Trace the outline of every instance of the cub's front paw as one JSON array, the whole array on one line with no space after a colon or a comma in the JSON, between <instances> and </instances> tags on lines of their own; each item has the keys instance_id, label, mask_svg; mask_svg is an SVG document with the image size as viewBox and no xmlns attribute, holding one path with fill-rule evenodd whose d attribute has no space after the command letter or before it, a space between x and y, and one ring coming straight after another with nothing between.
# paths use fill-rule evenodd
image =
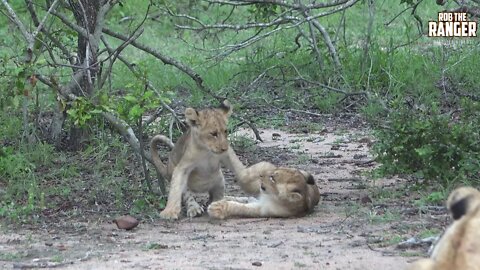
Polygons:
<instances>
[{"instance_id":1,"label":"cub's front paw","mask_svg":"<svg viewBox=\"0 0 480 270\"><path fill-rule=\"evenodd\" d=\"M219 219L225 219L228 215L228 201L224 200L219 200L221 201L212 202L209 206L207 210L208 213L210 217L216 218Z\"/></svg>"},{"instance_id":2,"label":"cub's front paw","mask_svg":"<svg viewBox=\"0 0 480 270\"><path fill-rule=\"evenodd\" d=\"M187 207L187 215L190 219L191 218L201 215L204 211L204 208L197 203L195 201L194 203L190 203Z\"/></svg>"},{"instance_id":3,"label":"cub's front paw","mask_svg":"<svg viewBox=\"0 0 480 270\"><path fill-rule=\"evenodd\" d=\"M160 213L160 217L164 219L167 219L174 220L178 219L178 217L180 213L180 209L174 208L166 208Z\"/></svg>"}]
</instances>

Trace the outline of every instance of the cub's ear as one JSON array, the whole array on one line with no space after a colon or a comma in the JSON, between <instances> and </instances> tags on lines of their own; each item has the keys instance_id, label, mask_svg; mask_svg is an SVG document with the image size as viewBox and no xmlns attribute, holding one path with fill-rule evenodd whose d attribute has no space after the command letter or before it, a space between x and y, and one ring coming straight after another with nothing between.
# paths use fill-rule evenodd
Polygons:
<instances>
[{"instance_id":1,"label":"cub's ear","mask_svg":"<svg viewBox=\"0 0 480 270\"><path fill-rule=\"evenodd\" d=\"M232 107L231 103L227 100L224 100L221 104L219 108L225 115L228 118L232 113Z\"/></svg>"},{"instance_id":2,"label":"cub's ear","mask_svg":"<svg viewBox=\"0 0 480 270\"><path fill-rule=\"evenodd\" d=\"M307 172L303 170L299 170L302 175L304 176L305 180L308 185L314 185L316 184L315 181L314 177L308 172Z\"/></svg>"},{"instance_id":3,"label":"cub's ear","mask_svg":"<svg viewBox=\"0 0 480 270\"><path fill-rule=\"evenodd\" d=\"M198 125L199 116L197 111L195 109L188 107L190 108L186 108L185 113L184 112L187 122L187 124L192 127Z\"/></svg>"},{"instance_id":4,"label":"cub's ear","mask_svg":"<svg viewBox=\"0 0 480 270\"><path fill-rule=\"evenodd\" d=\"M468 212L469 205L470 201L470 197L467 197L455 202L454 204L450 205L449 209L451 213L453 219L456 220L460 219L463 216Z\"/></svg>"},{"instance_id":5,"label":"cub's ear","mask_svg":"<svg viewBox=\"0 0 480 270\"><path fill-rule=\"evenodd\" d=\"M480 193L477 189L470 187L461 187L454 190L449 196L446 204L452 216L455 220L459 219L466 214L476 208L476 206L480 204Z\"/></svg>"},{"instance_id":6,"label":"cub's ear","mask_svg":"<svg viewBox=\"0 0 480 270\"><path fill-rule=\"evenodd\" d=\"M314 177L310 174L308 174L308 176L306 178L306 183L309 185L315 185L315 181Z\"/></svg>"}]
</instances>

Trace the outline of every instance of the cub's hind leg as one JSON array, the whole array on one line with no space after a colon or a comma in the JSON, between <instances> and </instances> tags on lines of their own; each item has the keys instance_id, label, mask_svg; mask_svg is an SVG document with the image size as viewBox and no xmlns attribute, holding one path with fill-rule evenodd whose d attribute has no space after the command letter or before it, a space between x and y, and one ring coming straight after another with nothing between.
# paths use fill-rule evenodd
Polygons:
<instances>
[{"instance_id":1,"label":"cub's hind leg","mask_svg":"<svg viewBox=\"0 0 480 270\"><path fill-rule=\"evenodd\" d=\"M207 205L207 206L211 204L213 202L221 200L224 198L225 188L225 184L223 175L220 171L220 173L217 177L216 182L215 180L215 185L208 191L209 195L209 199Z\"/></svg>"},{"instance_id":2,"label":"cub's hind leg","mask_svg":"<svg viewBox=\"0 0 480 270\"><path fill-rule=\"evenodd\" d=\"M187 216L190 218L195 217L200 215L204 212L204 208L200 205L199 205L191 191L188 190L184 192L183 197L184 204L186 207L187 212Z\"/></svg>"}]
</instances>

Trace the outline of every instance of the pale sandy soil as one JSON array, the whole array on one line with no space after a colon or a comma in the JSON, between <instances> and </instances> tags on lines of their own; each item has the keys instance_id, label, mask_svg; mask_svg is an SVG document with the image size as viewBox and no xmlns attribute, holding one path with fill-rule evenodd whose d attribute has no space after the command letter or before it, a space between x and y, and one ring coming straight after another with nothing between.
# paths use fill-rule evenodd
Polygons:
<instances>
[{"instance_id":1,"label":"pale sandy soil","mask_svg":"<svg viewBox=\"0 0 480 270\"><path fill-rule=\"evenodd\" d=\"M372 187L391 187L401 183L402 179L385 179L372 182L364 172L370 170L373 165L368 149L370 142L368 133L363 130L352 130L342 134L328 129L321 132L306 134L289 134L279 130L262 130L263 143L257 145L266 151L272 147L282 147L292 152L293 160L286 160L272 153L272 160L280 165L294 166L308 170L314 174L321 191L323 199L312 214L303 218L289 219L232 219L224 221L212 220L207 216L170 222L159 220L143 220L134 231L120 231L106 219L83 221L67 220L59 224L50 224L42 228L0 228L0 254L4 254L0 263L0 269L54 268L59 269L275 269L380 269L384 270L404 269L413 258L404 256L393 244L376 244L409 221L400 218L390 222L371 223L365 214L382 214L374 204L360 201L368 196ZM229 195L236 195L240 192L227 173L227 188ZM415 233L407 231L401 235L406 237ZM421 222L422 216L410 222ZM243 135L249 136L249 131L242 131ZM424 250L417 250L418 254L422 254Z\"/></svg>"}]
</instances>

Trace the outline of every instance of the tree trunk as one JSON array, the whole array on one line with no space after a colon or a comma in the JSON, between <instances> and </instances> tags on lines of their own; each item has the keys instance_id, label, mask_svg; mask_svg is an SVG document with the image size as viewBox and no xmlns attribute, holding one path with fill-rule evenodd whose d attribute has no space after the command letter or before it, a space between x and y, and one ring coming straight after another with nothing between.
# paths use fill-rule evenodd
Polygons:
<instances>
[{"instance_id":1,"label":"tree trunk","mask_svg":"<svg viewBox=\"0 0 480 270\"><path fill-rule=\"evenodd\" d=\"M86 72L84 74L78 82L78 86L72 89L75 95L81 97L91 98L94 93L96 77L98 73L99 67L97 63L98 47L98 42L92 38L87 38L79 34L77 42L79 63ZM73 12L76 21L78 25L87 30L88 34L92 37L97 26L98 12L106 0L70 0L69 2ZM80 149L82 142L88 140L89 136L89 130L85 127L72 126L70 130L70 137L69 143L71 149L76 150ZM83 70L77 70L80 72Z\"/></svg>"}]
</instances>

